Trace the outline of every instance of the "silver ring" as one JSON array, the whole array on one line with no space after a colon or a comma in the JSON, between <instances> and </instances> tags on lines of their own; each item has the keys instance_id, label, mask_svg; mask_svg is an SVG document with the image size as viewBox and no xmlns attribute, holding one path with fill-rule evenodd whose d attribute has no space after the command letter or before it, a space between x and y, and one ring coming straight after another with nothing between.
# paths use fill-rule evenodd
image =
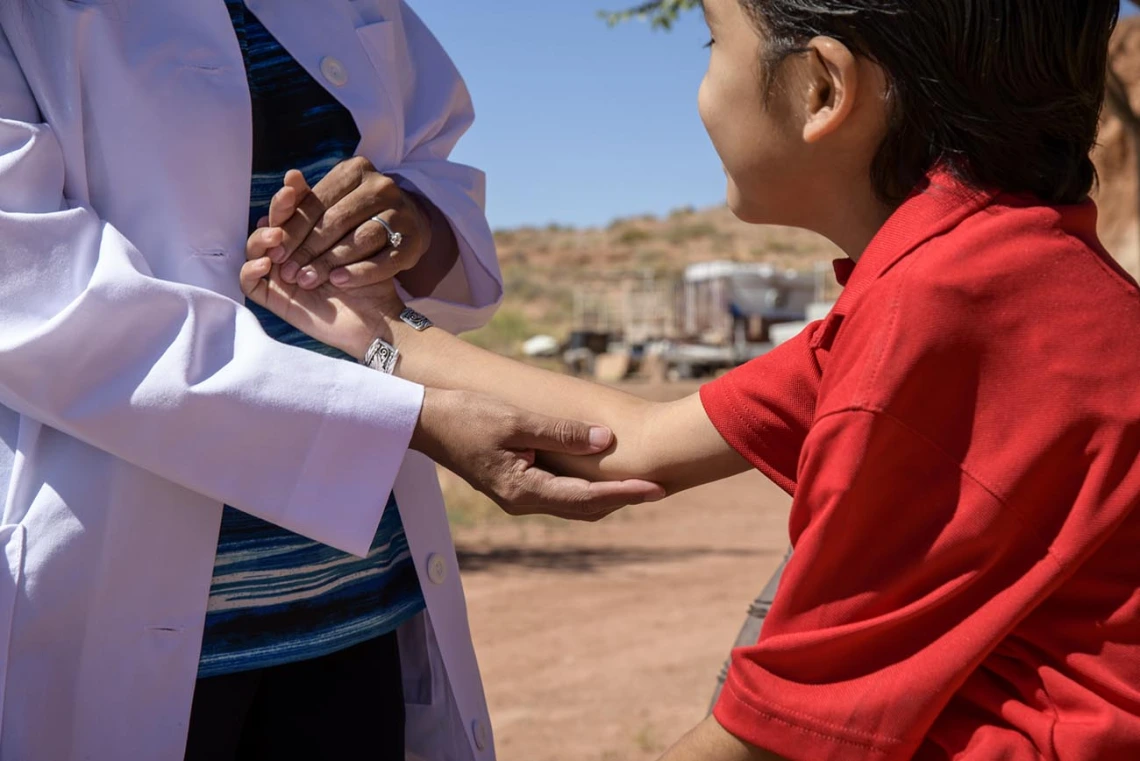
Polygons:
<instances>
[{"instance_id":1,"label":"silver ring","mask_svg":"<svg viewBox=\"0 0 1140 761\"><path fill-rule=\"evenodd\" d=\"M383 226L387 233L389 245L394 249L398 249L402 243L403 237L401 233L394 231L390 225L379 215L374 215L371 220L378 223Z\"/></svg>"}]
</instances>

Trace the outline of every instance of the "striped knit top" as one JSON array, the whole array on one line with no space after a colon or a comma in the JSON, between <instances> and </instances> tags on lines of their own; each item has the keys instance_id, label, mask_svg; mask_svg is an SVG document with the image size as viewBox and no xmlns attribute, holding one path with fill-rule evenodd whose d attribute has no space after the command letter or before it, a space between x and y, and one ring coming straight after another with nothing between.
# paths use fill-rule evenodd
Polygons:
<instances>
[{"instance_id":1,"label":"striped knit top","mask_svg":"<svg viewBox=\"0 0 1140 761\"><path fill-rule=\"evenodd\" d=\"M369 555L363 560L287 531L227 506L224 512L208 608L198 677L216 676L318 657L390 632L425 607L395 500L390 496ZM266 212L288 169L298 168L313 186L335 165L354 154L360 135L349 112L327 93L280 45L240 0L226 0L246 66L253 110L253 158L249 232ZM308 337L266 311L251 305L269 335L280 341L351 361L347 356Z\"/></svg>"}]
</instances>

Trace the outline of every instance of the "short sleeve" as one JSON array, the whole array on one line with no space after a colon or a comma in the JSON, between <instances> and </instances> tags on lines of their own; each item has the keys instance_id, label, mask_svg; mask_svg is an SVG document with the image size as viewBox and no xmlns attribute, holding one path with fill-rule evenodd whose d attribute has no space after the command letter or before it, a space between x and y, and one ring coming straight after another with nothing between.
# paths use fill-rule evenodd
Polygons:
<instances>
[{"instance_id":1,"label":"short sleeve","mask_svg":"<svg viewBox=\"0 0 1140 761\"><path fill-rule=\"evenodd\" d=\"M1018 514L932 443L886 413L856 410L826 415L817 420L805 444L790 525L795 550L757 646L735 650L726 688L714 711L719 722L735 736L788 758L833 761L911 758L928 730L967 677L1061 578L1063 571L1042 539L1024 525Z\"/></svg>"},{"instance_id":2,"label":"short sleeve","mask_svg":"<svg viewBox=\"0 0 1140 761\"><path fill-rule=\"evenodd\" d=\"M794 494L797 480L796 471L802 447L814 417L821 376L821 368L810 343L821 322L811 324L796 337L764 355L703 386L700 392L702 403L710 420L727 443L759 470L790 494Z\"/></svg>"}]
</instances>

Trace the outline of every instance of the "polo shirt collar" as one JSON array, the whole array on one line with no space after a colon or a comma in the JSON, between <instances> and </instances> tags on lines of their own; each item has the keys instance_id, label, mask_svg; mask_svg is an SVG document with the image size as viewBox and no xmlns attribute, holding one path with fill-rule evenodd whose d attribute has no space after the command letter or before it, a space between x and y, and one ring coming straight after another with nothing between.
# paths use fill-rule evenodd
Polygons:
<instances>
[{"instance_id":1,"label":"polo shirt collar","mask_svg":"<svg viewBox=\"0 0 1140 761\"><path fill-rule=\"evenodd\" d=\"M949 231L987 205L997 196L996 192L972 189L945 169L936 169L927 176L880 229L857 262L847 258L834 262L837 280L845 287L834 311L840 314L847 314L862 294L900 260L928 241Z\"/></svg>"}]
</instances>

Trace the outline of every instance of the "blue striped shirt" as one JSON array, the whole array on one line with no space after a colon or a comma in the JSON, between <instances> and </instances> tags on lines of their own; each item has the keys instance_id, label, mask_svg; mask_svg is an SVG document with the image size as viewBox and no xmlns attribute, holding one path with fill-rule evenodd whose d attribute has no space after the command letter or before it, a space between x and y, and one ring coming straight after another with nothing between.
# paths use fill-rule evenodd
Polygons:
<instances>
[{"instance_id":1,"label":"blue striped shirt","mask_svg":"<svg viewBox=\"0 0 1140 761\"><path fill-rule=\"evenodd\" d=\"M199 674L200 678L284 664L325 655L390 632L425 607L396 502L390 496L368 557L360 559L285 530L227 506L224 512L208 606ZM360 137L350 113L324 90L278 43L240 0L226 0L246 65L253 109L253 158L249 231L266 212L288 169L300 169L310 184L316 184L334 165L353 155ZM346 360L351 358L304 335L270 313L251 305L268 334L276 340Z\"/></svg>"}]
</instances>

